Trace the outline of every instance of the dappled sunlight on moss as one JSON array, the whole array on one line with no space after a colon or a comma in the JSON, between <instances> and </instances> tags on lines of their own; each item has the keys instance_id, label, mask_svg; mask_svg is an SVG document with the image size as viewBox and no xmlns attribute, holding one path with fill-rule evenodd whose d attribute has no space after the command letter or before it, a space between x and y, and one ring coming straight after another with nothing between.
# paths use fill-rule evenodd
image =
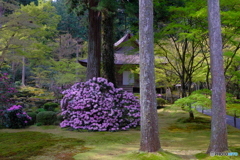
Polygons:
<instances>
[{"instance_id":1,"label":"dappled sunlight on moss","mask_svg":"<svg viewBox=\"0 0 240 160\"><path fill-rule=\"evenodd\" d=\"M27 132L7 133L0 133L0 159L11 159L24 160L31 157L32 156L36 156L41 154L45 152L51 147L57 145L58 152L60 152L63 150L73 148L76 146L81 146L85 143L82 140L73 138L63 138L54 136L53 134L47 133L34 132L26 131Z\"/></svg>"}]
</instances>

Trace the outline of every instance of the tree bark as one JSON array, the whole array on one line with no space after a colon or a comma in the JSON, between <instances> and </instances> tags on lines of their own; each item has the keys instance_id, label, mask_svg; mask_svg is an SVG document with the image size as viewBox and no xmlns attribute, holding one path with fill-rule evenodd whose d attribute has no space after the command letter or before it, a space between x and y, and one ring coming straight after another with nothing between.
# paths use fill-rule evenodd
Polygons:
<instances>
[{"instance_id":1,"label":"tree bark","mask_svg":"<svg viewBox=\"0 0 240 160\"><path fill-rule=\"evenodd\" d=\"M153 42L153 5L152 0L139 0L139 25L140 31L139 29L140 45L140 94L141 116L141 134L140 151L150 152L154 152L159 151L161 147L159 137L158 121L157 108L156 97L155 82L154 65Z\"/></svg>"},{"instance_id":2,"label":"tree bark","mask_svg":"<svg viewBox=\"0 0 240 160\"><path fill-rule=\"evenodd\" d=\"M1 5L0 7L0 18L3 17L4 11L4 9ZM2 23L0 21L0 29L2 27Z\"/></svg>"},{"instance_id":3,"label":"tree bark","mask_svg":"<svg viewBox=\"0 0 240 160\"><path fill-rule=\"evenodd\" d=\"M22 58L22 86L25 86L25 72L26 70L25 65L26 61L24 55Z\"/></svg>"},{"instance_id":4,"label":"tree bark","mask_svg":"<svg viewBox=\"0 0 240 160\"><path fill-rule=\"evenodd\" d=\"M222 152L228 150L227 133L226 118L226 91L224 71L223 63L222 46L221 28L219 0L208 0L208 18L209 28L210 48L210 52L212 83L212 114L211 131L211 135L210 144L207 153L214 152Z\"/></svg>"},{"instance_id":5,"label":"tree bark","mask_svg":"<svg viewBox=\"0 0 240 160\"><path fill-rule=\"evenodd\" d=\"M89 33L88 48L88 55L87 74L87 80L92 78L95 77L100 77L100 69L101 51L101 16L100 12L95 10L94 7L97 7L98 3L98 0L89 0L89 7L90 5L89 12Z\"/></svg>"},{"instance_id":6,"label":"tree bark","mask_svg":"<svg viewBox=\"0 0 240 160\"><path fill-rule=\"evenodd\" d=\"M191 104L189 104L189 117L190 119L194 119L194 117L195 119L194 114L192 110Z\"/></svg>"},{"instance_id":7,"label":"tree bark","mask_svg":"<svg viewBox=\"0 0 240 160\"><path fill-rule=\"evenodd\" d=\"M113 26L114 24L114 16L113 12L112 12L107 9L102 12L102 24L103 32L102 57L102 65L103 77L104 77L109 80L107 81L114 83L112 84L116 85L115 71L114 54L114 38L113 40L114 30Z\"/></svg>"}]
</instances>

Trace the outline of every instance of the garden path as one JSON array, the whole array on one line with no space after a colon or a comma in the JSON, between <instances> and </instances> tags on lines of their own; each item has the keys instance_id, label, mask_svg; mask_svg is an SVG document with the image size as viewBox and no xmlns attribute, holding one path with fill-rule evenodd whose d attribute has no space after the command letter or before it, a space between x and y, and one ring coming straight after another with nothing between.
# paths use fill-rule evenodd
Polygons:
<instances>
[{"instance_id":1,"label":"garden path","mask_svg":"<svg viewBox=\"0 0 240 160\"><path fill-rule=\"evenodd\" d=\"M232 126L238 129L240 129L240 118L236 118L236 127L234 124L234 117L232 116L226 115L226 118L227 124ZM203 114L211 116L212 114L211 113L211 109L204 109L203 111L201 107L197 107L196 110L199 112L203 113Z\"/></svg>"}]
</instances>

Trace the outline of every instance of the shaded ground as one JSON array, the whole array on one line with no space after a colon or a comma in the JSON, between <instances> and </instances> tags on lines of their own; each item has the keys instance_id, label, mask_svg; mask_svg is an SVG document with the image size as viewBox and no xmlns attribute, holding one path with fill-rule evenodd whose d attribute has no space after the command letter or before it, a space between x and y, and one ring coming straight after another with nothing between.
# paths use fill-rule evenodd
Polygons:
<instances>
[{"instance_id":1,"label":"shaded ground","mask_svg":"<svg viewBox=\"0 0 240 160\"><path fill-rule=\"evenodd\" d=\"M77 138L85 141L84 148L78 147L72 150L65 150L64 152L60 152L55 148L49 148L49 150L38 156L33 156L30 160L73 160L72 156L78 160L129 160L129 159L133 160L148 159L148 158L137 158L139 147L140 137L140 133L139 129L133 129L129 131L115 132L80 132L63 130L56 126L30 126L29 128L23 129L0 129L0 132L13 132L34 131L38 132L51 133L57 136L68 138ZM195 155L198 153L205 153L208 147L210 138L210 128L203 123L183 123L178 120L188 118L188 113L178 109L170 109L166 108L158 110L159 117L160 135L162 150L170 152L179 156L183 159L196 159ZM240 154L240 148L239 144L240 140L240 131L228 125L228 136L229 146L235 150L238 148ZM211 117L196 112L196 117L201 117L209 121Z\"/></svg>"}]
</instances>

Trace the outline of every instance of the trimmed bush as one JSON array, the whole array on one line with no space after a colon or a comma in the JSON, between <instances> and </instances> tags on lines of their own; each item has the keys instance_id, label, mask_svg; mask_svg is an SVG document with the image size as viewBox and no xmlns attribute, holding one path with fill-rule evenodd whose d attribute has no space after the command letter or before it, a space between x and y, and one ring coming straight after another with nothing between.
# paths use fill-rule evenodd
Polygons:
<instances>
[{"instance_id":1,"label":"trimmed bush","mask_svg":"<svg viewBox=\"0 0 240 160\"><path fill-rule=\"evenodd\" d=\"M57 114L57 119L54 124L55 125L60 125L60 124L64 119L63 118L63 114L62 116L59 112L59 114Z\"/></svg>"},{"instance_id":2,"label":"trimmed bush","mask_svg":"<svg viewBox=\"0 0 240 160\"><path fill-rule=\"evenodd\" d=\"M162 106L168 102L164 99L162 98L157 98L157 104L158 106Z\"/></svg>"},{"instance_id":3,"label":"trimmed bush","mask_svg":"<svg viewBox=\"0 0 240 160\"><path fill-rule=\"evenodd\" d=\"M19 128L23 128L27 126L31 120L32 119L27 113L22 110L23 109L22 106L18 105L15 105L13 106L8 109L3 111L3 123L5 127L10 128L16 129Z\"/></svg>"},{"instance_id":4,"label":"trimmed bush","mask_svg":"<svg viewBox=\"0 0 240 160\"><path fill-rule=\"evenodd\" d=\"M47 111L46 110L42 108L38 108L36 111L37 114L41 112Z\"/></svg>"},{"instance_id":5,"label":"trimmed bush","mask_svg":"<svg viewBox=\"0 0 240 160\"><path fill-rule=\"evenodd\" d=\"M54 111L56 107L57 108L59 105L59 104L51 102L47 102L49 103L45 103L43 106L44 110L49 111Z\"/></svg>"},{"instance_id":6,"label":"trimmed bush","mask_svg":"<svg viewBox=\"0 0 240 160\"><path fill-rule=\"evenodd\" d=\"M85 129L91 131L111 131L126 130L132 127L138 126L140 122L140 106L137 98L131 93L125 91L121 88L115 88L113 83L109 82L105 79L100 77L96 78L95 77L85 82L79 83L74 84L71 88L63 92L64 96L61 102L62 113L64 120L60 125L62 127L70 127L74 129Z\"/></svg>"},{"instance_id":7,"label":"trimmed bush","mask_svg":"<svg viewBox=\"0 0 240 160\"><path fill-rule=\"evenodd\" d=\"M29 125L34 125L36 122L36 115L38 115L34 112L27 112L27 113L31 118L30 123L29 121Z\"/></svg>"},{"instance_id":8,"label":"trimmed bush","mask_svg":"<svg viewBox=\"0 0 240 160\"><path fill-rule=\"evenodd\" d=\"M36 117L36 121L38 124L45 125L53 125L54 123L57 119L56 113L52 111L41 111L43 112L39 112Z\"/></svg>"}]
</instances>

